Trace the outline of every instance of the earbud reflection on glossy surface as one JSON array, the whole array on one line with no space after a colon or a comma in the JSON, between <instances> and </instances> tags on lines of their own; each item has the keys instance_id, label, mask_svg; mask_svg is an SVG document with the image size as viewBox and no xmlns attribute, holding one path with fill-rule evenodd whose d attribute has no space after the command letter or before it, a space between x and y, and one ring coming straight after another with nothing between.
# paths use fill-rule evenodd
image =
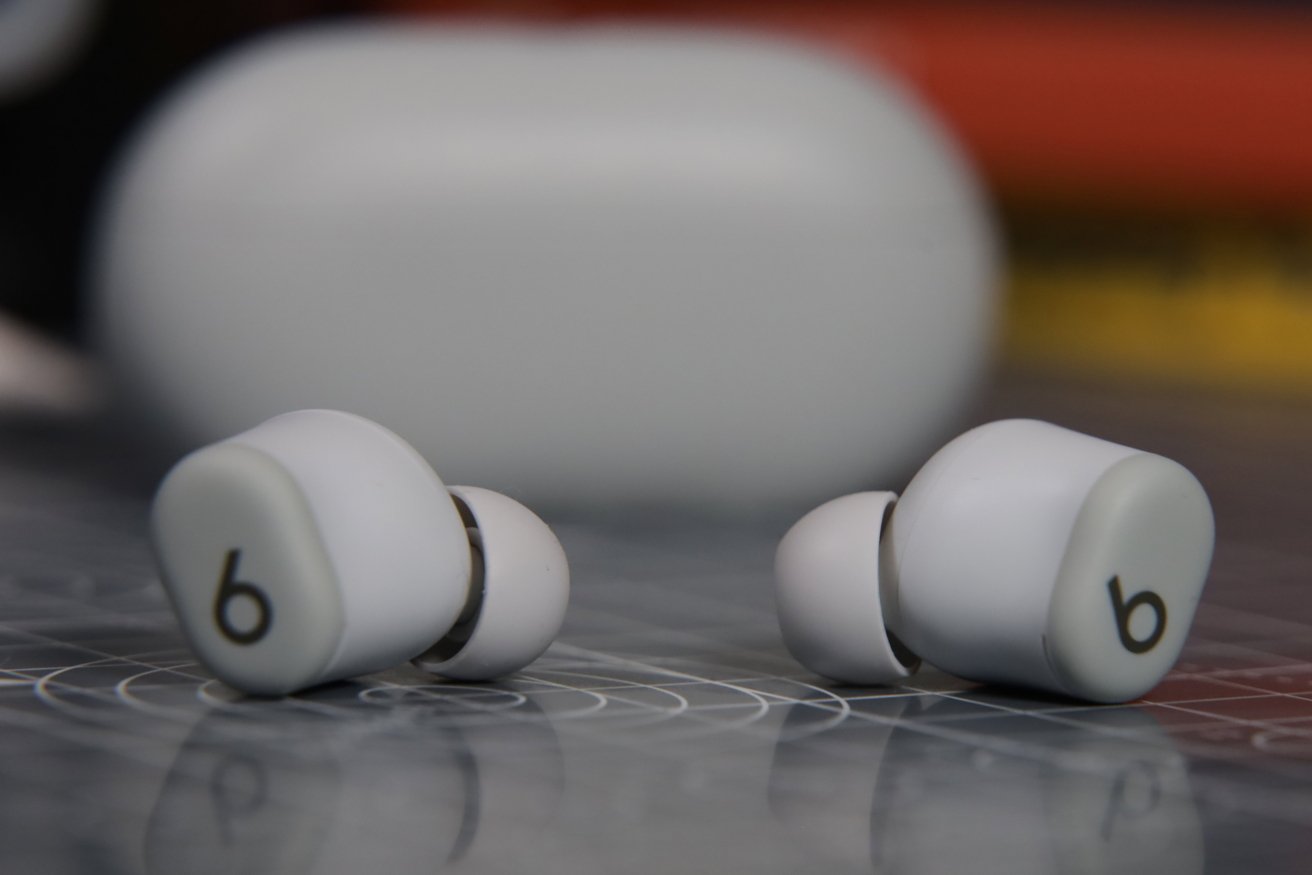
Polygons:
<instances>
[{"instance_id":1,"label":"earbud reflection on glossy surface","mask_svg":"<svg viewBox=\"0 0 1312 875\"><path fill-rule=\"evenodd\" d=\"M281 712L273 722L259 714L213 711L197 724L178 751L147 824L144 846L146 871L154 873L319 873L477 871L506 851L508 841L532 845L551 824L564 789L564 767L558 737L546 714L532 702L519 702L512 715L469 707L469 702L497 701L493 690L461 689L448 701L420 688L420 706L364 710L328 706L301 713Z\"/></svg>"},{"instance_id":2,"label":"earbud reflection on glossy surface","mask_svg":"<svg viewBox=\"0 0 1312 875\"><path fill-rule=\"evenodd\" d=\"M770 776L771 813L793 838L835 867L902 873L995 872L1023 875L1062 871L1097 873L1201 873L1205 856L1202 822L1189 780L1187 762L1153 718L1137 708L1082 712L1079 721L1043 723L1048 729L1018 745L1015 719L1005 715L953 719L944 700L925 707L921 698L893 697L875 702L877 722L854 716L835 723L833 713L807 704L793 705L780 732Z\"/></svg>"}]
</instances>

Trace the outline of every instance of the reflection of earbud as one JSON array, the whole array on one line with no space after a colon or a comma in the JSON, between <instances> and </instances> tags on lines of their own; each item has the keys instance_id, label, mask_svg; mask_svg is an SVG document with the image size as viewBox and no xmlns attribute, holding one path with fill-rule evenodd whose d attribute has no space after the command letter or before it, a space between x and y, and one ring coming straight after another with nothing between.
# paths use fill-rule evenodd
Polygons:
<instances>
[{"instance_id":1,"label":"reflection of earbud","mask_svg":"<svg viewBox=\"0 0 1312 875\"><path fill-rule=\"evenodd\" d=\"M813 734L790 732L817 712L813 705L797 704L789 713L776 748L770 780L771 811L802 840L834 865L902 873L1005 872L1011 875L1057 871L1099 873L1203 872L1203 833L1183 758L1148 713L1133 709L1117 709L1082 715L1079 725L1050 722L1022 757L1000 752L989 742L1014 743L1016 726L1011 718L958 721L945 735L935 720L935 708L904 700L884 716L897 719L892 725L850 717Z\"/></svg>"},{"instance_id":2,"label":"reflection of earbud","mask_svg":"<svg viewBox=\"0 0 1312 875\"><path fill-rule=\"evenodd\" d=\"M257 815L268 803L268 782L263 764L241 751L234 751L231 755L218 760L210 773L209 788L220 836L225 845L231 845L237 840L236 825L240 820Z\"/></svg>"},{"instance_id":3,"label":"reflection of earbud","mask_svg":"<svg viewBox=\"0 0 1312 875\"><path fill-rule=\"evenodd\" d=\"M335 411L307 410L278 416L242 434L192 453L173 468L160 487L153 508L153 533L164 581L188 639L204 664L227 684L255 694L283 694L328 681L380 670L412 658L424 669L458 680L490 679L522 668L545 650L561 627L568 597L568 570L564 551L548 527L523 505L497 493L470 487L446 487L418 454L392 432L363 418Z\"/></svg>"},{"instance_id":4,"label":"reflection of earbud","mask_svg":"<svg viewBox=\"0 0 1312 875\"><path fill-rule=\"evenodd\" d=\"M791 838L814 850L824 849L823 865L816 868L855 871L866 868L872 802L895 723L915 703L911 696L892 696L863 703L881 722L845 717L831 708L805 702L789 707L776 743L769 777L768 796L770 809L775 818L789 829Z\"/></svg>"},{"instance_id":5,"label":"reflection of earbud","mask_svg":"<svg viewBox=\"0 0 1312 875\"><path fill-rule=\"evenodd\" d=\"M461 707L458 699L446 704L429 693L421 706L390 710L383 720L348 709L302 714L279 712L273 720L215 710L196 726L178 753L150 818L145 843L147 872L248 873L433 872L480 855L480 837L491 835L499 848L509 830L526 842L552 819L564 787L562 754L556 734L544 712L529 700L516 704L513 717ZM472 690L471 695L496 696L490 691ZM405 722L404 732L396 732L398 719Z\"/></svg>"},{"instance_id":6,"label":"reflection of earbud","mask_svg":"<svg viewBox=\"0 0 1312 875\"><path fill-rule=\"evenodd\" d=\"M279 713L276 733L270 724L216 711L201 721L185 741L164 783L148 825L145 846L146 867L148 872L236 873L277 872L297 873L311 871L332 825L329 813L342 788L342 764L333 756L324 733L322 717Z\"/></svg>"},{"instance_id":7,"label":"reflection of earbud","mask_svg":"<svg viewBox=\"0 0 1312 875\"><path fill-rule=\"evenodd\" d=\"M889 492L863 493L833 500L805 516L783 538L777 556L777 593L781 627L789 649L806 666L833 679L857 683L889 683L911 674L921 657L949 672L976 680L1022 685L1101 702L1127 701L1145 693L1172 667L1183 645L1207 574L1213 543L1213 520L1207 497L1195 477L1174 461L1043 423L1014 419L980 426L944 446L916 475L900 500Z\"/></svg>"}]
</instances>

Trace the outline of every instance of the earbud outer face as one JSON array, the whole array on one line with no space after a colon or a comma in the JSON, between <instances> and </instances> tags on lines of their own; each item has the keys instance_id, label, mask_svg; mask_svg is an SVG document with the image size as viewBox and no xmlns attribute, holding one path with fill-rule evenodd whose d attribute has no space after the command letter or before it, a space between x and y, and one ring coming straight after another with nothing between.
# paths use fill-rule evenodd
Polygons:
<instances>
[{"instance_id":1,"label":"earbud outer face","mask_svg":"<svg viewBox=\"0 0 1312 875\"><path fill-rule=\"evenodd\" d=\"M511 671L537 656L558 630L568 590L563 553L543 523L526 510L509 518L533 517L537 545L548 539L554 548L538 566L550 566L543 601L553 609L538 612L530 640L498 644L480 639L477 630L504 628L504 619L484 617L490 604L515 606L514 591L487 598L493 579L475 572L467 523L446 487L415 450L387 429L361 417L336 411L306 410L278 416L232 438L194 452L176 465L159 487L152 510L152 535L165 586L187 637L202 663L224 682L250 693L276 695L397 665L442 642L454 626L459 642L446 644L453 658L465 646L501 654L500 659L478 663L488 670ZM501 544L515 540L476 529ZM497 524L509 514L504 511L490 520Z\"/></svg>"},{"instance_id":2,"label":"earbud outer face","mask_svg":"<svg viewBox=\"0 0 1312 875\"><path fill-rule=\"evenodd\" d=\"M1214 534L1213 516L1204 489L1184 467L1168 459L1038 421L1008 420L977 427L944 446L913 478L892 516L885 543L896 571L895 595L883 606L890 627L912 650L943 670L973 679L1028 686L1100 702L1126 701L1145 693L1172 667L1182 648L1210 565Z\"/></svg>"}]
</instances>

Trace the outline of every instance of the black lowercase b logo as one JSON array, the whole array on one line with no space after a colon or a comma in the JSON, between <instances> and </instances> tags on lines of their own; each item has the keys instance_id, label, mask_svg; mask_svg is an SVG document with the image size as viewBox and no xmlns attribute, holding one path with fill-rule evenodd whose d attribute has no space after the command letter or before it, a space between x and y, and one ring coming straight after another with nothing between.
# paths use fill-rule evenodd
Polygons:
<instances>
[{"instance_id":1,"label":"black lowercase b logo","mask_svg":"<svg viewBox=\"0 0 1312 875\"><path fill-rule=\"evenodd\" d=\"M254 584L236 579L237 569L241 554L239 549L227 551L213 607L214 619L221 633L232 642L241 645L253 644L263 638L272 623L272 606L266 594ZM253 601L258 612L254 625L243 630L234 625L228 615L228 609L232 601L238 598L245 598Z\"/></svg>"},{"instance_id":2,"label":"black lowercase b logo","mask_svg":"<svg viewBox=\"0 0 1312 875\"><path fill-rule=\"evenodd\" d=\"M1140 654L1150 651L1160 640L1166 630L1167 612L1163 599L1156 593L1150 590L1141 591L1132 595L1127 601L1124 597L1120 578L1117 574L1108 581L1108 589L1120 642L1129 653ZM1154 616L1152 631L1145 638L1136 638L1130 627L1131 619L1135 611L1142 608L1150 609Z\"/></svg>"}]
</instances>

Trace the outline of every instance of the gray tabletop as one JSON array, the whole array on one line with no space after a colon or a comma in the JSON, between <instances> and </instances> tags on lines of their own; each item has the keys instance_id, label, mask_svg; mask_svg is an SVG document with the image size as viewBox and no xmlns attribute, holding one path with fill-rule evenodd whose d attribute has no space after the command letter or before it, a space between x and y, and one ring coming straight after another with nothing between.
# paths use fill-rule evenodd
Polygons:
<instances>
[{"instance_id":1,"label":"gray tabletop","mask_svg":"<svg viewBox=\"0 0 1312 875\"><path fill-rule=\"evenodd\" d=\"M410 666L277 701L242 699L196 666L167 608L144 538L150 471L122 437L111 438L79 421L9 418L0 433L0 872L798 872L1303 872L1312 849L1312 547L1307 534L1312 473L1306 454L1312 411L1295 405L1014 378L1003 379L974 417L1035 416L1177 458L1195 471L1214 498L1219 537L1214 569L1192 634L1175 672L1139 703L1100 707L968 683L928 669L900 688L837 688L799 667L783 648L773 613L770 573L774 544L787 521L555 519L573 568L574 594L565 631L542 659L503 683L470 686L440 683Z\"/></svg>"}]
</instances>

